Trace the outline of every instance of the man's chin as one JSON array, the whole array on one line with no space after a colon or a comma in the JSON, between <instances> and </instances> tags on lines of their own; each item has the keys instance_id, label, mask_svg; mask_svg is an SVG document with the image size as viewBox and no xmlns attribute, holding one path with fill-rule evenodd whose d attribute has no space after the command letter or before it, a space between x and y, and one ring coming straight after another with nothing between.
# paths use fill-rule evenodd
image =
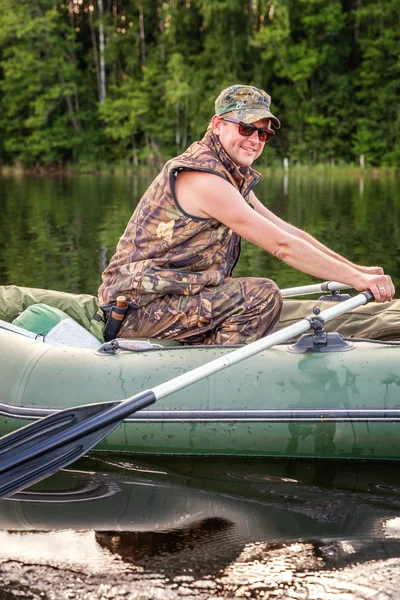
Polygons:
<instances>
[{"instance_id":1,"label":"man's chin","mask_svg":"<svg viewBox=\"0 0 400 600\"><path fill-rule=\"evenodd\" d=\"M258 157L251 155L247 155L243 153L238 153L234 156L229 156L238 167L250 167L256 159Z\"/></svg>"},{"instance_id":2,"label":"man's chin","mask_svg":"<svg viewBox=\"0 0 400 600\"><path fill-rule=\"evenodd\" d=\"M253 163L255 159L256 158L249 157L246 159L241 159L240 162L235 163L238 164L239 167L250 167Z\"/></svg>"},{"instance_id":3,"label":"man's chin","mask_svg":"<svg viewBox=\"0 0 400 600\"><path fill-rule=\"evenodd\" d=\"M258 158L258 154L255 152L249 153L251 152L245 152L241 153L240 159L243 164L243 166L251 166L256 159Z\"/></svg>"}]
</instances>

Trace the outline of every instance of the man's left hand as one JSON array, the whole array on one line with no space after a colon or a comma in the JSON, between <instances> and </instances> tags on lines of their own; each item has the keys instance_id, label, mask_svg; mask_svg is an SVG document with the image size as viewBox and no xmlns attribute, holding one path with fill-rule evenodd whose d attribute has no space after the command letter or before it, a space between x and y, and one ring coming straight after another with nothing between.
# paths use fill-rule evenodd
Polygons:
<instances>
[{"instance_id":1,"label":"man's left hand","mask_svg":"<svg viewBox=\"0 0 400 600\"><path fill-rule=\"evenodd\" d=\"M374 266L358 266L359 271L366 274L371 275L382 275L384 274L384 270L382 267Z\"/></svg>"}]
</instances>

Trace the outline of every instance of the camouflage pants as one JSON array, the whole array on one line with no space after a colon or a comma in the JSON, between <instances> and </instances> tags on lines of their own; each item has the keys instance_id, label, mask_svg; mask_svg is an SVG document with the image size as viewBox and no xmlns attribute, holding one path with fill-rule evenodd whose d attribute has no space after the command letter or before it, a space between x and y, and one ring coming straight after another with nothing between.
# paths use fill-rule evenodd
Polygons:
<instances>
[{"instance_id":1,"label":"camouflage pants","mask_svg":"<svg viewBox=\"0 0 400 600\"><path fill-rule=\"evenodd\" d=\"M157 338L172 339L191 344L221 345L249 343L270 333L279 318L282 306L282 299L278 288L273 281L262 278L227 278L221 286L204 288L199 294L191 296L185 295L171 295L158 298L145 306L129 311L117 337L134 338Z\"/></svg>"}]
</instances>

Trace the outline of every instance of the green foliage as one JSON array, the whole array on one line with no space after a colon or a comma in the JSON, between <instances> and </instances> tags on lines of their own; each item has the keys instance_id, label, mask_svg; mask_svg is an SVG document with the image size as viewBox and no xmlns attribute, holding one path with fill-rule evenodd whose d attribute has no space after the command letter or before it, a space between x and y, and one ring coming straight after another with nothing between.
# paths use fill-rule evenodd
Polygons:
<instances>
[{"instance_id":1,"label":"green foliage","mask_svg":"<svg viewBox=\"0 0 400 600\"><path fill-rule=\"evenodd\" d=\"M400 0L374 1L366 2L363 8L357 12L357 22L360 32L359 43L362 54L362 60L357 75L357 87L356 91L359 108L357 116L357 129L354 135L354 147L356 153L365 155L366 164L377 165L398 165L400 158L400 30L399 26Z\"/></svg>"},{"instance_id":2,"label":"green foliage","mask_svg":"<svg viewBox=\"0 0 400 600\"><path fill-rule=\"evenodd\" d=\"M282 121L282 128L262 160L271 163L284 157L301 163L356 162L362 153L368 165L398 166L400 158L399 119L400 59L399 28L400 0L364 0L357 2L337 0L169 0L75 0L0 0L0 163L26 166L76 165L81 168L100 168L106 164L133 165L154 164L182 151L188 144L202 136L213 113L213 101L223 88L234 83L250 83L266 89L272 96L273 110Z\"/></svg>"},{"instance_id":3,"label":"green foliage","mask_svg":"<svg viewBox=\"0 0 400 600\"><path fill-rule=\"evenodd\" d=\"M108 139L115 143L112 147L114 158L122 158L127 156L130 148L133 154L136 149L134 142L134 137L140 129L143 118L147 113L149 108L146 96L135 81L127 80L124 84L117 88L115 86L110 90L110 94L107 98L104 103L99 105L99 115L104 124L104 132Z\"/></svg>"}]
</instances>

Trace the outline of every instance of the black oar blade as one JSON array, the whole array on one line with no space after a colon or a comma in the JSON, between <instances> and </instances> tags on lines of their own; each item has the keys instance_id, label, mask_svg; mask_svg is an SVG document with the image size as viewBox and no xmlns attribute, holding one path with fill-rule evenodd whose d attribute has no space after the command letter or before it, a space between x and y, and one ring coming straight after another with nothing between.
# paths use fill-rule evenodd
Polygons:
<instances>
[{"instance_id":1,"label":"black oar blade","mask_svg":"<svg viewBox=\"0 0 400 600\"><path fill-rule=\"evenodd\" d=\"M15 493L45 478L50 476L78 459L88 451L117 427L119 423L116 422L100 430L93 431L85 436L66 444L51 449L44 453L32 458L26 453L25 460L3 471L0 477L0 498L6 498L11 496Z\"/></svg>"},{"instance_id":2,"label":"black oar blade","mask_svg":"<svg viewBox=\"0 0 400 600\"><path fill-rule=\"evenodd\" d=\"M118 404L118 402L105 402L76 407L58 412L27 425L5 436L0 439L0 473L9 468L10 464L14 464L15 459L19 456L26 458L32 449L36 447L43 441L64 431L69 430L75 425L104 412Z\"/></svg>"},{"instance_id":3,"label":"black oar blade","mask_svg":"<svg viewBox=\"0 0 400 600\"><path fill-rule=\"evenodd\" d=\"M0 439L0 498L10 495L50 475L73 462L86 453L111 432L127 416L155 402L156 398L152 390L146 390L120 402L105 402L72 408L46 417Z\"/></svg>"}]
</instances>

